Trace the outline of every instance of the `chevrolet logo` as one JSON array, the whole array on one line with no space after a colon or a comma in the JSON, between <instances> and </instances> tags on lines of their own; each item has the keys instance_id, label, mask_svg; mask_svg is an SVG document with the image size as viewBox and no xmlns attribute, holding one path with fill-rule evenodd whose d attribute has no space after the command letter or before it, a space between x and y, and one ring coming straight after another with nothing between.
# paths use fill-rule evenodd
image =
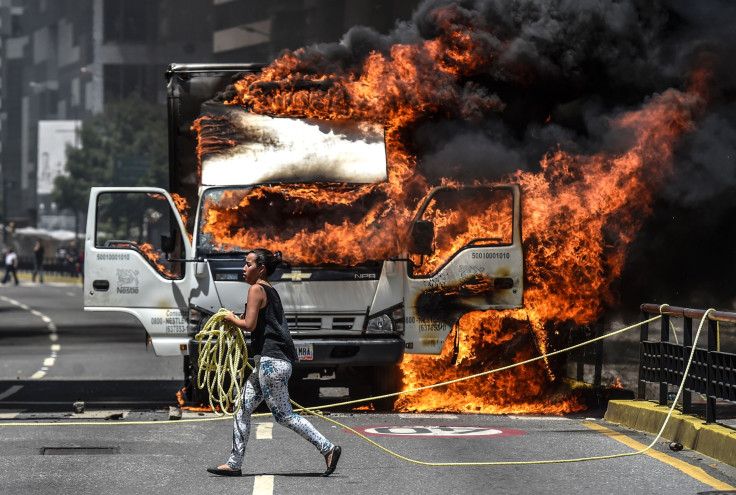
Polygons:
<instances>
[{"instance_id":1,"label":"chevrolet logo","mask_svg":"<svg viewBox=\"0 0 736 495\"><path fill-rule=\"evenodd\" d=\"M284 280L290 280L293 282L299 282L304 279L308 279L311 277L311 273L304 273L298 270L294 270L290 272L282 274L281 279Z\"/></svg>"}]
</instances>

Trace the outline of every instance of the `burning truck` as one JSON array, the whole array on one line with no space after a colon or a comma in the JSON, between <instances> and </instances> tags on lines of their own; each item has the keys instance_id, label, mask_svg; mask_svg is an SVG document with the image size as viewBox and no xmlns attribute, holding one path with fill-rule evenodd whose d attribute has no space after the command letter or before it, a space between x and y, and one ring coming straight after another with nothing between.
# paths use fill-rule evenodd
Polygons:
<instances>
[{"instance_id":1,"label":"burning truck","mask_svg":"<svg viewBox=\"0 0 736 495\"><path fill-rule=\"evenodd\" d=\"M703 9L670 2L508 2L433 0L419 4L410 22L401 22L387 35L356 26L338 42L285 51L268 66L172 66L169 73L170 189L94 189L91 194L86 243L85 308L126 311L140 318L158 355L184 355L185 371L191 383L195 351L190 338L207 316L221 307L241 311L246 289L239 281L243 250L258 246L282 250L286 262L273 280L287 303L291 327L302 357L297 376L336 372L358 396L413 389L394 404L404 411L562 414L586 408L564 385L565 359L547 358L493 374L482 373L549 354L574 343L571 329L593 324L617 306L629 251L662 198L679 191L699 195L710 187L693 187L693 178L710 177L718 192L732 186L733 105L724 105L734 86L728 71L733 32L724 8Z\"/></svg>"},{"instance_id":2,"label":"burning truck","mask_svg":"<svg viewBox=\"0 0 736 495\"><path fill-rule=\"evenodd\" d=\"M248 292L241 272L246 251L260 246L284 252L284 262L270 279L280 294L300 359L292 378L335 376L360 397L388 394L401 389L403 354L438 355L459 318L470 311L521 309L523 300L523 261L521 227L521 190L518 184L463 184L448 182L437 187L427 188L386 144L390 138L382 125L351 118L276 117L235 104L232 83L262 72L258 65L172 65L167 70L170 156L170 192L159 188L97 187L90 194L85 252L84 306L87 311L122 311L135 316L146 330L148 340L158 356L183 356L187 393L195 403L204 402L196 386L198 345L193 337L220 307L241 313ZM396 398L373 401L376 408L392 408Z\"/></svg>"}]
</instances>

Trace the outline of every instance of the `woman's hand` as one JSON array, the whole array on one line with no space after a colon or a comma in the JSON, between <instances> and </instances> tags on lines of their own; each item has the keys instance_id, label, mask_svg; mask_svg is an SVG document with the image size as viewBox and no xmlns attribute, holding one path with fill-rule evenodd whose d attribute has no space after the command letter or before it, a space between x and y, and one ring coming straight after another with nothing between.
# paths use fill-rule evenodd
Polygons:
<instances>
[{"instance_id":1,"label":"woman's hand","mask_svg":"<svg viewBox=\"0 0 736 495\"><path fill-rule=\"evenodd\" d=\"M234 312L230 311L227 315L225 315L223 319L227 322L232 323L230 324L236 325L236 321L237 317L235 316Z\"/></svg>"}]
</instances>

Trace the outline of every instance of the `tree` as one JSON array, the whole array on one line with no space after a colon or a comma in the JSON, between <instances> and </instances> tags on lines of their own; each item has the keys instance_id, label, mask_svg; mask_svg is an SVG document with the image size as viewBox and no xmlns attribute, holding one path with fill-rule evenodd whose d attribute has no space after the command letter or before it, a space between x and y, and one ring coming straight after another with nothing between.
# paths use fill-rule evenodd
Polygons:
<instances>
[{"instance_id":1,"label":"tree","mask_svg":"<svg viewBox=\"0 0 736 495\"><path fill-rule=\"evenodd\" d=\"M139 95L134 93L123 100L107 103L103 112L83 121L80 132L81 148L68 147L66 169L69 175L56 177L51 197L60 209L70 209L78 216L86 212L90 188L94 186L151 186L166 187L168 183L166 108L146 102Z\"/></svg>"}]
</instances>

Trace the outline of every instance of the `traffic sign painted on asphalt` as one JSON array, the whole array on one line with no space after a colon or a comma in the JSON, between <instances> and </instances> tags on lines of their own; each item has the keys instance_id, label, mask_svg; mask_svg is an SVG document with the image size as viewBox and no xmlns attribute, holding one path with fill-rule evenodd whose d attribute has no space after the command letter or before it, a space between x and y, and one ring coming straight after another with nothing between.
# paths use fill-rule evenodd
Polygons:
<instances>
[{"instance_id":1,"label":"traffic sign painted on asphalt","mask_svg":"<svg viewBox=\"0 0 736 495\"><path fill-rule=\"evenodd\" d=\"M445 438L450 437L464 438L473 437L503 437L524 435L526 433L521 430L505 428L496 428L479 426L423 425L383 425L379 426L370 426L353 428L364 435L371 436L410 437L441 437Z\"/></svg>"}]
</instances>

